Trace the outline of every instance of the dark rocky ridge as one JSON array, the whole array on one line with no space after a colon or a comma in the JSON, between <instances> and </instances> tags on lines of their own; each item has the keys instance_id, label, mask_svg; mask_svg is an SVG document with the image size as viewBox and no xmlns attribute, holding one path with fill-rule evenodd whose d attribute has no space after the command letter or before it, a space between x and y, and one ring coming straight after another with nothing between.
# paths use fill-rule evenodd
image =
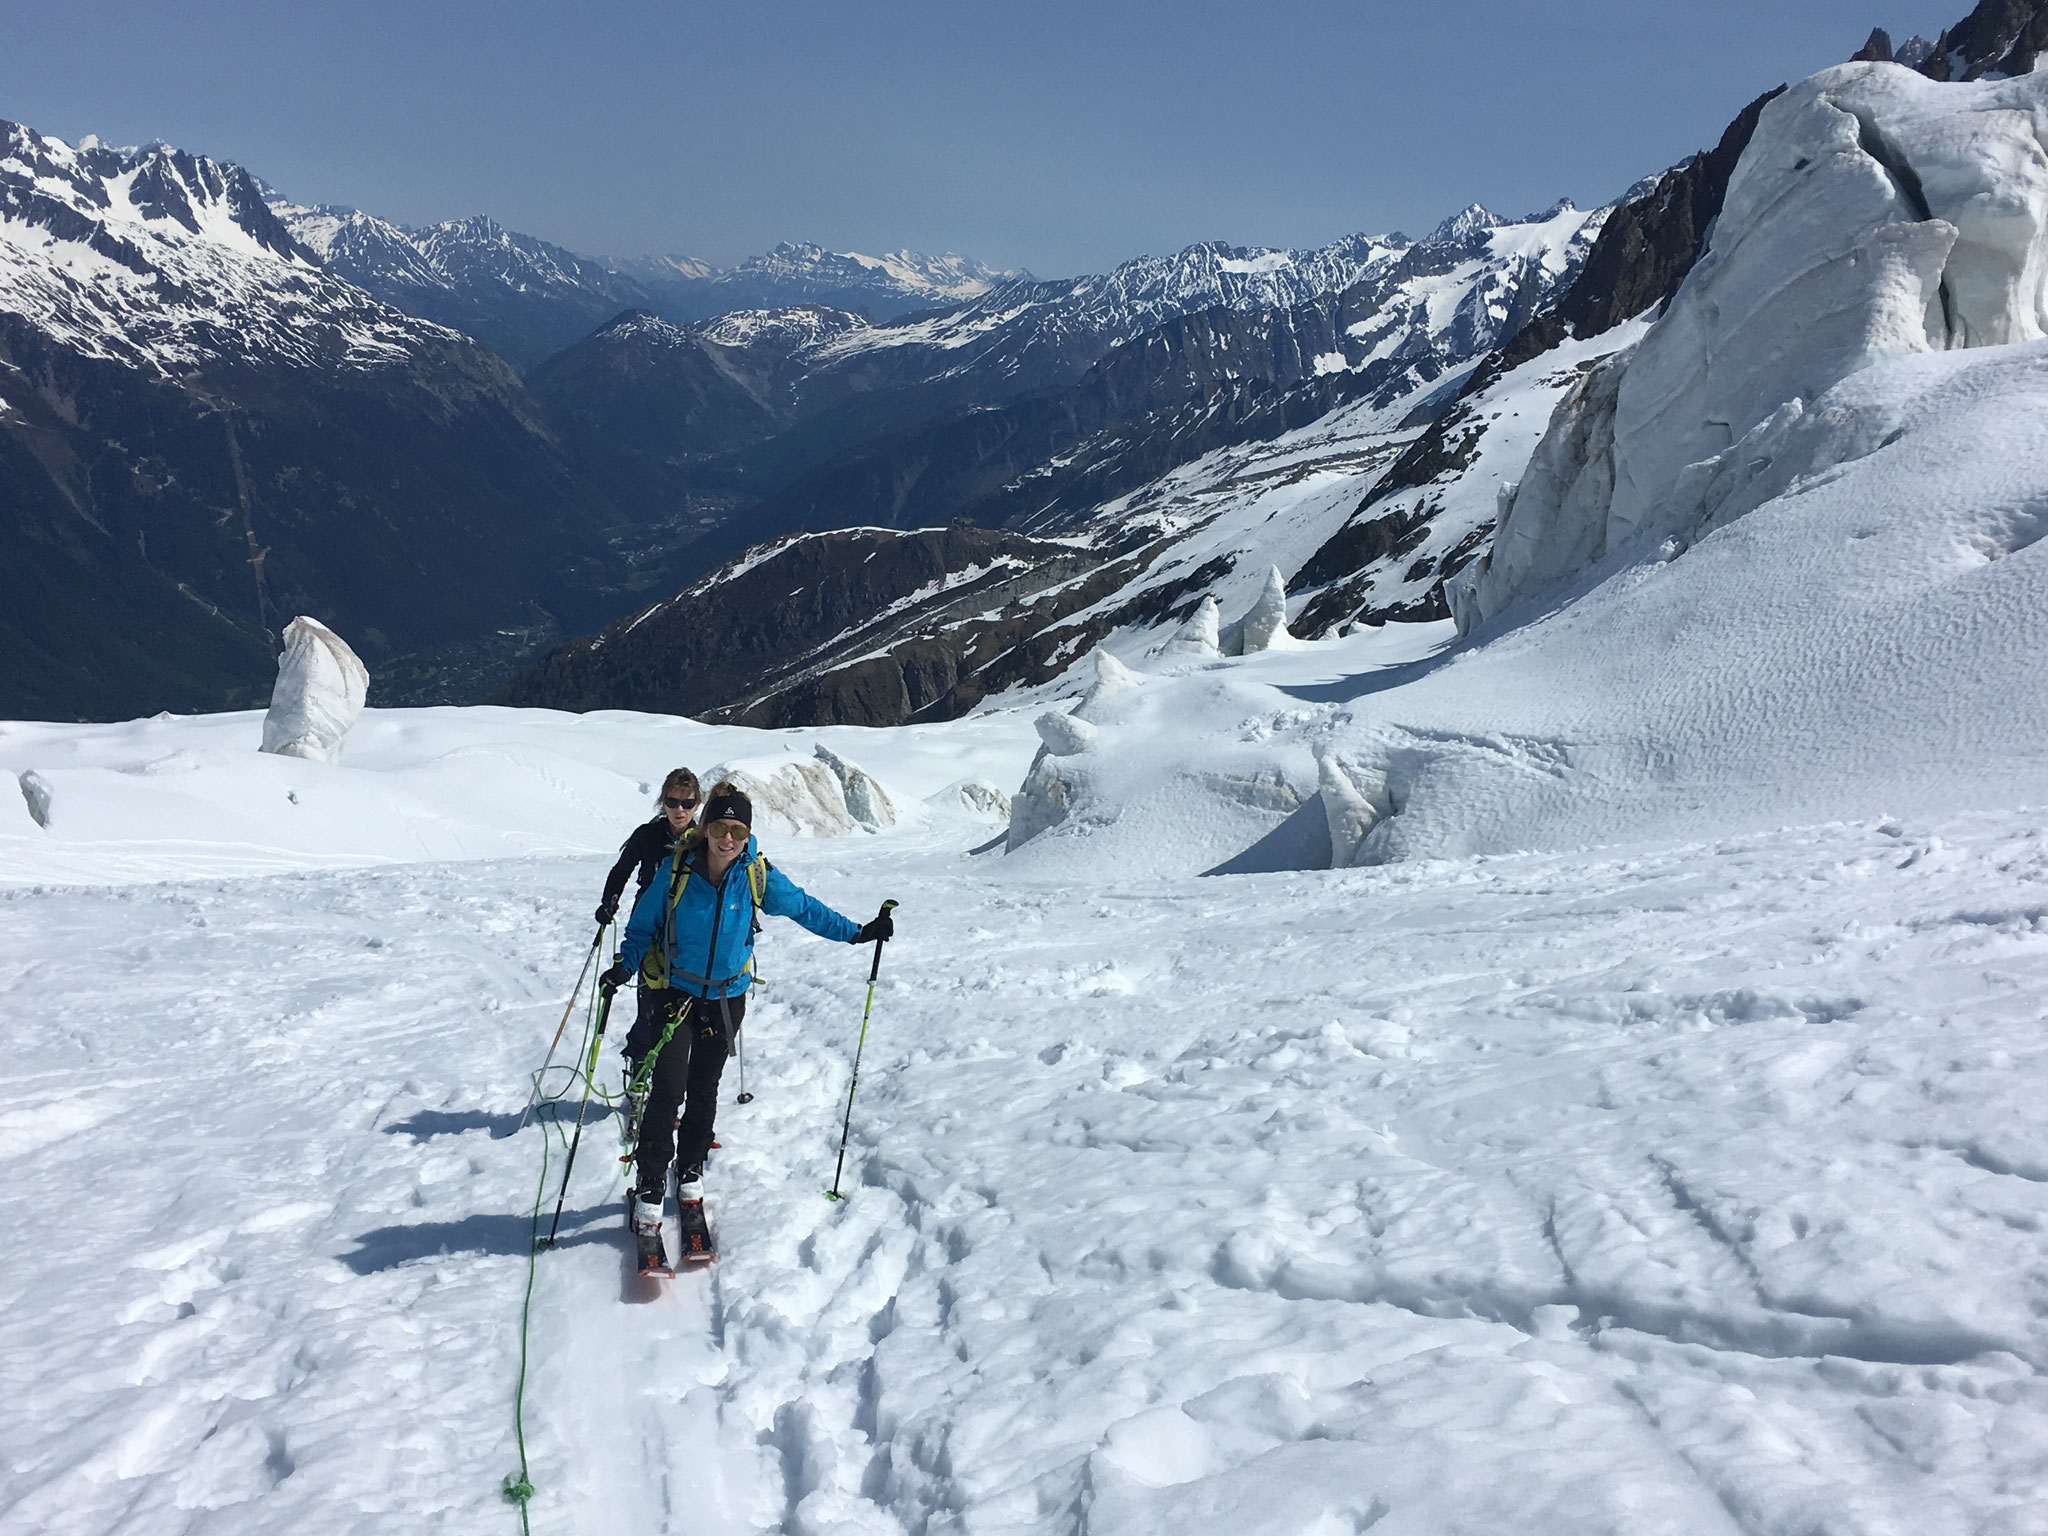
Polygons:
<instances>
[{"instance_id":1,"label":"dark rocky ridge","mask_svg":"<svg viewBox=\"0 0 2048 1536\"><path fill-rule=\"evenodd\" d=\"M1913 66L1934 80L1975 80L1990 74L2012 76L2030 73L2041 54L2048 49L2048 5L2039 0L1982 0L1966 19L1944 31L1928 56Z\"/></svg>"},{"instance_id":2,"label":"dark rocky ridge","mask_svg":"<svg viewBox=\"0 0 2048 1536\"><path fill-rule=\"evenodd\" d=\"M863 528L788 540L596 635L571 642L495 695L494 702L577 709L629 706L753 724L795 723L823 707L840 724L900 724L948 698L960 680L946 645L927 641L941 626L1012 611L1098 562L1092 554L1019 536L962 525L905 533ZM837 665L870 652L891 653L867 664Z\"/></svg>"}]
</instances>

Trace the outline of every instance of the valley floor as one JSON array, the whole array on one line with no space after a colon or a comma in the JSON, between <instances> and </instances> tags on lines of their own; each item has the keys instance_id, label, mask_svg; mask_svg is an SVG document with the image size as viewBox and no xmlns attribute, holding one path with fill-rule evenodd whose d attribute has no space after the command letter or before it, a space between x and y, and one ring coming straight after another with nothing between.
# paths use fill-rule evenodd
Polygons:
<instances>
[{"instance_id":1,"label":"valley floor","mask_svg":"<svg viewBox=\"0 0 2048 1536\"><path fill-rule=\"evenodd\" d=\"M725 1102L709 1188L725 1260L645 1301L629 1278L612 1123L586 1134L559 1247L538 1261L527 1416L535 1532L1478 1532L2013 1533L2048 1531L2048 1141L2038 1108L2048 1087L2048 817L2010 811L1931 825L1839 824L1692 846L1211 879L1034 884L964 851L958 825L769 848L793 878L850 914L899 898L853 1121L849 1201L826 1201L866 963L771 919L747 1039L750 1106ZM521 1294L543 1131L512 1128L579 964L603 859L538 857L140 885L0 891L1 1186L0 1523L22 1533L508 1531Z\"/></svg>"}]
</instances>

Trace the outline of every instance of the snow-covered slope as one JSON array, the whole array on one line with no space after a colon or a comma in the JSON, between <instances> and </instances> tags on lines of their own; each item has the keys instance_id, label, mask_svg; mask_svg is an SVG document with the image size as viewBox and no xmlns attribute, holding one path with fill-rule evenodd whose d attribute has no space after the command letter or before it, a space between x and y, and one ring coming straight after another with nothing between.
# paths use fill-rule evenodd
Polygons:
<instances>
[{"instance_id":1,"label":"snow-covered slope","mask_svg":"<svg viewBox=\"0 0 2048 1536\"><path fill-rule=\"evenodd\" d=\"M1104 1531L1511 1530L1539 1535L2026 1530L2048 1489L2039 1241L2048 1157L2030 1107L2048 1087L2039 1023L2045 780L1947 772L2032 718L1966 685L1948 707L1963 743L1897 786L1938 811L1852 820L1864 791L1835 776L1925 701L1813 739L1806 799L1695 841L1679 793L1631 847L1198 880L1149 874L1111 827L1004 859L946 784L969 774L1015 784L1033 741L1025 709L903 731L753 732L652 717L370 710L339 768L258 755L256 716L0 730L0 765L43 781L48 829L0 810L0 1046L29 1064L0 1120L0 1212L16 1242L0 1336L20 1388L0 1402L0 1507L27 1530L395 1531L505 1523L532 1206L551 1209L573 1107L517 1124L590 940L587 917L612 851L665 768L830 744L920 811L879 835L767 839L779 868L846 912L902 902L875 996L840 1203L827 1201L868 963L771 919L745 1038L750 1105L723 1103L708 1187L722 1263L651 1298L628 1278L612 1117L590 1114L557 1245L534 1271L524 1433L536 1530L704 1529ZM1222 778L1309 715L1513 705L1533 669L1497 671L1490 690L1413 664L1423 626L1392 626L1135 686ZM105 1202L108 1165L134 1190L119 1245L57 1240ZM1132 808L1157 846L1210 840L1211 811L1172 821ZM1609 709L1659 719L1660 684L1639 674ZM1442 731L1417 743L1484 753L1490 739ZM1736 754L1716 783L1736 793L1755 760ZM1900 646L1871 669L1911 675Z\"/></svg>"}]
</instances>

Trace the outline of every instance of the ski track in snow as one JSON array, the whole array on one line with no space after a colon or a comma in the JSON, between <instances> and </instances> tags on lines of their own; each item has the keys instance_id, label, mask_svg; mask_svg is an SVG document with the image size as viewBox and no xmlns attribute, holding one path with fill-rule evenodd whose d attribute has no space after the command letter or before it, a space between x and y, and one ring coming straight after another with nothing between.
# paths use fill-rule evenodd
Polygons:
<instances>
[{"instance_id":1,"label":"ski track in snow","mask_svg":"<svg viewBox=\"0 0 2048 1536\"><path fill-rule=\"evenodd\" d=\"M539 1260L528 1415L536 1532L1316 1531L2027 1532L2047 1530L2048 1146L2037 1109L2048 1075L2037 1000L2048 987L2048 847L2041 818L2010 811L1927 827L1848 823L1692 846L1220 879L1034 883L959 853L958 826L770 849L814 893L857 915L888 893L905 903L882 970L840 1205L825 1201L865 977L864 957L771 921L747 1032L753 1105L737 1108L729 1072L709 1190L724 1261L644 1299L630 1276L611 1121L587 1129L558 1248ZM536 858L147 885L0 891L0 1021L14 1074L0 1118L0 1211L14 1240L1 1276L0 1524L26 1533L507 1530L519 1301L541 1132L511 1130L579 962L602 859Z\"/></svg>"}]
</instances>

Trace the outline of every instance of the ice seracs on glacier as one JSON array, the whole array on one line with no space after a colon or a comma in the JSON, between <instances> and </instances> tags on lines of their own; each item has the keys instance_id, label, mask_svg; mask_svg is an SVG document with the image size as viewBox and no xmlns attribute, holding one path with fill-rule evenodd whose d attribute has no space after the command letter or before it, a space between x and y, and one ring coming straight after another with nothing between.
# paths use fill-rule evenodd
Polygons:
<instances>
[{"instance_id":1,"label":"ice seracs on glacier","mask_svg":"<svg viewBox=\"0 0 2048 1536\"><path fill-rule=\"evenodd\" d=\"M300 615L284 631L285 648L279 659L278 679L263 723L261 752L331 763L339 760L346 735L364 708L369 679L366 667L342 638L315 619Z\"/></svg>"},{"instance_id":2,"label":"ice seracs on glacier","mask_svg":"<svg viewBox=\"0 0 2048 1536\"><path fill-rule=\"evenodd\" d=\"M1221 656L1220 638L1221 626L1219 605L1213 595L1205 595L1193 614L1165 646L1162 653L1169 657L1211 658Z\"/></svg>"},{"instance_id":3,"label":"ice seracs on glacier","mask_svg":"<svg viewBox=\"0 0 2048 1536\"><path fill-rule=\"evenodd\" d=\"M1562 403L1502 519L1491 551L1449 585L1461 630L1627 546L1698 537L1780 493L1797 474L1814 475L1878 446L1876 437L1843 420L1817 425L1811 411L1831 386L1890 357L2037 340L2048 334L2048 165L2038 137L2048 122L2048 75L1940 84L1891 63L1855 63L1820 72L1767 106L1734 174L1708 249L1643 341L1596 368Z\"/></svg>"},{"instance_id":4,"label":"ice seracs on glacier","mask_svg":"<svg viewBox=\"0 0 2048 1536\"><path fill-rule=\"evenodd\" d=\"M1260 594L1246 614L1234 624L1225 639L1224 650L1229 654L1249 655L1272 649L1289 649L1301 643L1287 630L1286 595L1285 581L1278 567L1271 567Z\"/></svg>"}]
</instances>

